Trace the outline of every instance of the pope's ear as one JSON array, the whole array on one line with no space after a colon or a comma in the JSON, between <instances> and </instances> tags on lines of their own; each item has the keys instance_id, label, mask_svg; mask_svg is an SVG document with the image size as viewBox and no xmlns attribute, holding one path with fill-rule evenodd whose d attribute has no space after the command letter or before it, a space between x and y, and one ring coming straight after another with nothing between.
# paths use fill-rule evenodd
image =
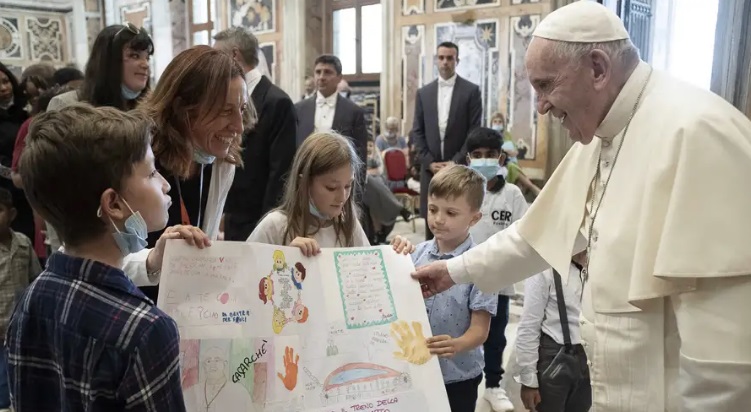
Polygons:
<instances>
[{"instance_id":1,"label":"pope's ear","mask_svg":"<svg viewBox=\"0 0 751 412\"><path fill-rule=\"evenodd\" d=\"M612 69L612 61L608 55L604 51L597 49L590 51L588 58L590 64L593 76L593 82L596 90L601 90L606 86L611 75Z\"/></svg>"}]
</instances>

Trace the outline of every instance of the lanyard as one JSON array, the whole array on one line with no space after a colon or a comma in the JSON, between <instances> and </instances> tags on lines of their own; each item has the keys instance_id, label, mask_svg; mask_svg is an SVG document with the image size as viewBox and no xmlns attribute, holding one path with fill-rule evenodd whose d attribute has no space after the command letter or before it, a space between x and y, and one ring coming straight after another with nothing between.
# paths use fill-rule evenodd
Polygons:
<instances>
[{"instance_id":1,"label":"lanyard","mask_svg":"<svg viewBox=\"0 0 751 412\"><path fill-rule=\"evenodd\" d=\"M183 197L181 190L180 182L179 178L176 178L176 185L178 190L178 194L180 199L181 219L182 225L192 225L187 209L184 202ZM203 186L204 170L204 166L202 163L200 169L199 191L198 214L198 218L196 222L196 227L201 227L202 211L202 198Z\"/></svg>"}]
</instances>

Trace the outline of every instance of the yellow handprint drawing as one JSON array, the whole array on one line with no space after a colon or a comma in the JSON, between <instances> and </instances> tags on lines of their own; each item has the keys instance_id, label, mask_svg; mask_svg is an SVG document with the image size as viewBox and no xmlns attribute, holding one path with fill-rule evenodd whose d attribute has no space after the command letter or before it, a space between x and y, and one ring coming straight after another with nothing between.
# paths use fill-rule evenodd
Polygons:
<instances>
[{"instance_id":1,"label":"yellow handprint drawing","mask_svg":"<svg viewBox=\"0 0 751 412\"><path fill-rule=\"evenodd\" d=\"M394 352L395 359L405 360L413 364L420 365L425 364L432 356L427 346L427 343L422 330L422 325L416 321L412 321L412 329L406 321L397 321L391 324L390 334L402 352Z\"/></svg>"}]
</instances>

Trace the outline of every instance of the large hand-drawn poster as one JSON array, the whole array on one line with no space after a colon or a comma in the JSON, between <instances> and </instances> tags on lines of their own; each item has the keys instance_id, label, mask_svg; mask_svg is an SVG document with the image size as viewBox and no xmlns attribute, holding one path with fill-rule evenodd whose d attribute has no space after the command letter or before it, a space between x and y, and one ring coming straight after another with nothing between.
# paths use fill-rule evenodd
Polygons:
<instances>
[{"instance_id":1,"label":"large hand-drawn poster","mask_svg":"<svg viewBox=\"0 0 751 412\"><path fill-rule=\"evenodd\" d=\"M180 329L182 384L188 412L281 411L347 412L354 411L449 412L449 407L437 358L430 355L424 339L430 335L430 328L419 286L408 274L414 269L409 256L398 255L389 247L325 249L317 257L305 258L297 248L234 242L215 242L210 248L199 250L179 241L169 241L165 255L158 306L175 319Z\"/></svg>"}]
</instances>

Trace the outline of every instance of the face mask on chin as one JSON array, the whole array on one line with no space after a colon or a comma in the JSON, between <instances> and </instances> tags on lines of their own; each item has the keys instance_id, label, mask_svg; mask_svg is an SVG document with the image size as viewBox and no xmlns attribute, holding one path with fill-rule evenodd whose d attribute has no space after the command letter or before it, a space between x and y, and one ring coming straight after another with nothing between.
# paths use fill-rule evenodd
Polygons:
<instances>
[{"instance_id":1,"label":"face mask on chin","mask_svg":"<svg viewBox=\"0 0 751 412\"><path fill-rule=\"evenodd\" d=\"M122 231L118 229L113 220L109 216L108 218L115 230L112 235L123 256L139 252L147 247L148 230L147 225L140 212L134 212L125 199L122 200L131 212L131 214L124 222ZM102 217L101 205L97 212L98 217Z\"/></svg>"}]
</instances>

